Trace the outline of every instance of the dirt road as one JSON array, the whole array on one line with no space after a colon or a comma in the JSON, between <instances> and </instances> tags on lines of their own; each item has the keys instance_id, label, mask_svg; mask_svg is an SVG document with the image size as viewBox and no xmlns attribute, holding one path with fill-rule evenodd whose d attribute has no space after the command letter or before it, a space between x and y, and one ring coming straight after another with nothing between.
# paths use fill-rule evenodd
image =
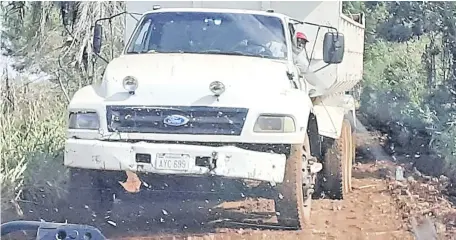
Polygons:
<instances>
[{"instance_id":1,"label":"dirt road","mask_svg":"<svg viewBox=\"0 0 456 240\"><path fill-rule=\"evenodd\" d=\"M318 200L313 202L313 215L312 224L304 231L266 230L263 226L261 230L251 230L258 225L237 225L232 223L218 224L216 220L241 220L248 216L254 215L256 217L263 216L265 224L269 221L274 223L274 217L267 217L274 214L273 202L265 199L259 200L250 200L231 202L225 202L211 211L203 206L197 211L191 211L180 214L173 213L173 224L167 224L163 217L163 212L159 213L152 210L146 210L141 215L146 214L149 218L155 215L157 219L162 219L162 224L156 222L148 224L152 231L136 228L129 228L135 223L124 221L104 232L114 239L244 239L342 239L400 239L404 240L413 239L412 234L408 232L394 201L388 192L387 185L373 169L372 163L360 164L354 172L354 190L344 201ZM205 219L195 212L210 212ZM141 221L137 217L134 222Z\"/></svg>"},{"instance_id":2,"label":"dirt road","mask_svg":"<svg viewBox=\"0 0 456 240\"><path fill-rule=\"evenodd\" d=\"M101 229L104 234L111 239L190 239L195 240L224 239L244 239L248 240L265 239L333 239L347 240L376 239L399 239L404 240L413 239L411 233L406 230L405 222L401 220L401 214L387 188L386 184L378 167L369 162L357 165L354 170L353 191L346 199L341 201L327 200L314 200L312 207L313 211L312 224L304 231L275 230L272 226L264 227L270 223L275 223L273 201L266 199L257 200L249 199L241 201L220 202L216 200L188 201L174 201L170 199L159 203L144 203L144 199L117 204L110 215L105 217L94 216L89 208L79 209L59 208L58 214L56 212L43 219L61 221L61 216L69 221L93 225ZM263 223L254 225L236 224L247 218L262 219Z\"/></svg>"},{"instance_id":3,"label":"dirt road","mask_svg":"<svg viewBox=\"0 0 456 240\"><path fill-rule=\"evenodd\" d=\"M109 239L267 239L351 239L399 239L404 240L413 239L412 235L407 229L406 222L401 219L402 215L388 189L388 185L385 180L387 167L375 161L383 157L377 146L370 144L366 136L360 136L364 143L359 148L358 161L353 171L353 192L341 201L322 199L313 201L312 222L308 228L302 231L298 231L278 229L274 226L275 220L274 204L272 200L266 199L249 198L250 193L233 190L223 196L217 196L211 193L197 201L184 199L178 194L161 196L163 201L157 201L157 197L143 196L136 196L127 202L123 201L118 202L109 216L104 217L94 216L89 208L78 210L78 217L74 220L74 215L67 220L74 222L82 222L98 226ZM147 199L154 199L153 203ZM222 198L230 201L221 201ZM247 219L252 220L246 224Z\"/></svg>"},{"instance_id":4,"label":"dirt road","mask_svg":"<svg viewBox=\"0 0 456 240\"><path fill-rule=\"evenodd\" d=\"M285 230L276 228L273 200L266 199L254 199L249 197L249 193L230 191L230 200L222 202L216 194L208 193L208 196L195 201L189 201L179 195L162 195L163 201L151 201L149 197L136 197L130 200L116 203L114 208L108 216L96 216L90 208L86 206L79 208L67 205L55 206L42 206L32 205L24 208L27 215L23 218L36 220L41 218L47 221L65 221L96 226L110 239L239 239L338 239L342 240L373 239L399 239L403 240L414 239L407 226L408 222L402 219L403 215L399 209L397 202L391 194L385 179L387 168L377 161L380 157L377 148L368 144L368 139L364 139L359 147L358 159L353 171L353 192L348 195L346 199L339 201L323 199L312 201L312 223L304 231ZM246 223L247 218L252 221Z\"/></svg>"}]
</instances>

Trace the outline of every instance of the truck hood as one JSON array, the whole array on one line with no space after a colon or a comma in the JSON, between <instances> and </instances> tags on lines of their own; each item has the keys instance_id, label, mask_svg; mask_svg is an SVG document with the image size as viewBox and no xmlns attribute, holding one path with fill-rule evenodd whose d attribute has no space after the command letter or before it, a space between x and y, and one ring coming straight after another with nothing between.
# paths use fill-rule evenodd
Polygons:
<instances>
[{"instance_id":1,"label":"truck hood","mask_svg":"<svg viewBox=\"0 0 456 240\"><path fill-rule=\"evenodd\" d=\"M180 89L187 91L195 91L203 95L212 94L209 90L209 84L214 81L221 81L226 87L226 92L234 91L239 92L247 91L251 92L253 89L272 90L276 91L290 88L290 82L286 76L287 66L286 61L252 57L223 55L201 54L171 54L152 53L148 54L123 55L110 62L106 70L103 83L106 96L110 96L117 93L125 92L122 86L122 80L127 76L133 76L138 79L139 86L137 92L138 94L172 90L177 92Z\"/></svg>"}]
</instances>

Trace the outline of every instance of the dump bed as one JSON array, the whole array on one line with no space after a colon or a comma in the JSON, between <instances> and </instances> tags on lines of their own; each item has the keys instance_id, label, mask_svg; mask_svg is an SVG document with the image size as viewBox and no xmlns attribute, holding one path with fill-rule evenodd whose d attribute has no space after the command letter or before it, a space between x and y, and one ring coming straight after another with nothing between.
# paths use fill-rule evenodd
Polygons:
<instances>
[{"instance_id":1,"label":"dump bed","mask_svg":"<svg viewBox=\"0 0 456 240\"><path fill-rule=\"evenodd\" d=\"M342 14L342 1L266 1L240 1L236 2L220 1L150 1L146 2L132 1L126 1L127 12L143 13L152 10L154 5L159 5L163 8L222 8L235 9L264 10L273 9L275 12L284 14L297 19L303 21L332 26L339 29L345 36L345 54L343 63L326 67L316 73L318 78L325 82L324 86L331 86L313 95L326 95L350 90L354 86L361 80L363 71L364 29L364 20L362 16L356 21ZM322 46L324 34L329 30L323 28L318 31L318 27L305 25L298 29L298 31L304 32L310 40L307 49L312 54L311 69L315 70L324 67ZM133 31L136 24L136 20L127 15L126 22L125 40L127 41Z\"/></svg>"}]
</instances>

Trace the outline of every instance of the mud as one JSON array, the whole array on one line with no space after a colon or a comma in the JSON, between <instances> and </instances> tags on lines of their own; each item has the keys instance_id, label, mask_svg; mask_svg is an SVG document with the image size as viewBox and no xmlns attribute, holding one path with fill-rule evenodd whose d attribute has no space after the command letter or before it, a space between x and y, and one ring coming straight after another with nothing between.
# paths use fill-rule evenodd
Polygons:
<instances>
[{"instance_id":1,"label":"mud","mask_svg":"<svg viewBox=\"0 0 456 240\"><path fill-rule=\"evenodd\" d=\"M275 217L273 201L266 199L248 199L241 201L225 202L216 207L211 208L201 202L192 206L201 206L197 210L191 206L181 205L186 211L169 213L174 217L164 220L163 213L159 209L177 209L172 207L177 203L147 208L141 215L163 220L165 221L155 221L144 224L145 219L141 220L141 216L131 217L126 217L120 207L115 210L117 217L122 216L123 219L135 219L131 221L121 220L116 227L106 228L104 233L113 239L249 239L302 239L306 238L319 239L413 239L412 235L407 229L407 225L402 219L395 202L389 193L387 183L374 171L365 171L365 165L359 165L354 174L354 191L343 201L327 200L318 200L313 202L312 210L312 223L303 231L274 230ZM243 223L248 218L257 223L247 224ZM131 228L139 222L143 224Z\"/></svg>"}]
</instances>

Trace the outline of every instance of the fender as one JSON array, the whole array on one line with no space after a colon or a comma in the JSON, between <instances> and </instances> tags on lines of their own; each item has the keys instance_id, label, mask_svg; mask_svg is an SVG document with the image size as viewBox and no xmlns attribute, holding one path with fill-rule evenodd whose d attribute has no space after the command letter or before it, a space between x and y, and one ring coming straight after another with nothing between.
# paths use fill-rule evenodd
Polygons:
<instances>
[{"instance_id":1,"label":"fender","mask_svg":"<svg viewBox=\"0 0 456 240\"><path fill-rule=\"evenodd\" d=\"M303 113L303 116L307 116L305 118L305 122L303 122L299 124L301 127L301 131L305 133L307 132L307 129L309 121L309 117L311 113L314 113L314 105L312 102L311 98L307 95L305 95L304 98L304 109L307 111Z\"/></svg>"},{"instance_id":2,"label":"fender","mask_svg":"<svg viewBox=\"0 0 456 240\"><path fill-rule=\"evenodd\" d=\"M355 103L354 99L351 95L345 94L340 94L322 98L318 98L314 100L313 104L313 112L317 119L318 129L319 135L327 137L334 139L338 139L341 134L342 125L345 115L349 114L353 116L353 121L352 125L356 123L355 108Z\"/></svg>"},{"instance_id":3,"label":"fender","mask_svg":"<svg viewBox=\"0 0 456 240\"><path fill-rule=\"evenodd\" d=\"M100 86L92 85L88 85L78 90L73 96L68 107L68 110L90 110L98 108L100 103L104 100L102 96L101 97Z\"/></svg>"}]
</instances>

